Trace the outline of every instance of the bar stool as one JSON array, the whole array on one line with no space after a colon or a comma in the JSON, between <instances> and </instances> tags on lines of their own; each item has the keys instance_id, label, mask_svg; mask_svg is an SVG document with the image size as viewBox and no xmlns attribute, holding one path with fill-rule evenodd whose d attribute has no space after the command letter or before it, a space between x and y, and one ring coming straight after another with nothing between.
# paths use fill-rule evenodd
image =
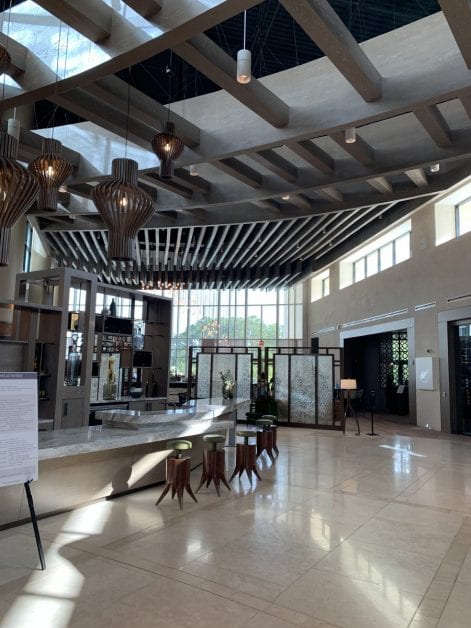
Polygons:
<instances>
[{"instance_id":1,"label":"bar stool","mask_svg":"<svg viewBox=\"0 0 471 628\"><path fill-rule=\"evenodd\" d=\"M232 490L225 476L225 452L224 448L220 449L217 448L218 443L225 443L225 436L218 434L207 434L203 436L203 442L212 444L212 449L206 448L203 454L203 470L199 486L195 492L198 492L205 482L207 488L213 480L218 496L220 496L220 481L230 490Z\"/></svg>"},{"instance_id":2,"label":"bar stool","mask_svg":"<svg viewBox=\"0 0 471 628\"><path fill-rule=\"evenodd\" d=\"M245 470L250 482L252 482L252 471L261 482L261 478L256 467L256 444L249 444L249 438L256 438L256 432L251 430L237 430L236 435L244 439L244 443L237 443L236 448L236 465L230 480L231 482L237 473L239 473L239 479Z\"/></svg>"},{"instance_id":3,"label":"bar stool","mask_svg":"<svg viewBox=\"0 0 471 628\"><path fill-rule=\"evenodd\" d=\"M279 451L277 447L277 427L276 423L278 419L277 417L278 416L266 414L268 415L264 415L260 418L265 419L270 419L272 422L271 430L273 434L273 449L277 455L278 456L279 455Z\"/></svg>"},{"instance_id":4,"label":"bar stool","mask_svg":"<svg viewBox=\"0 0 471 628\"><path fill-rule=\"evenodd\" d=\"M259 458L263 451L266 451L268 455L272 462L276 462L273 455L273 433L271 429L273 424L272 420L267 418L257 419L256 423L257 427L261 427L262 429L257 431L257 439L256 458Z\"/></svg>"},{"instance_id":5,"label":"bar stool","mask_svg":"<svg viewBox=\"0 0 471 628\"><path fill-rule=\"evenodd\" d=\"M183 507L183 493L185 488L195 502L198 502L190 486L190 477L191 457L183 457L183 452L191 450L192 446L191 441L180 439L167 441L166 446L167 449L172 449L176 452L176 456L169 456L166 460L166 484L163 491L156 504L156 507L170 490L172 490L171 498L173 499L176 493L181 510Z\"/></svg>"}]
</instances>

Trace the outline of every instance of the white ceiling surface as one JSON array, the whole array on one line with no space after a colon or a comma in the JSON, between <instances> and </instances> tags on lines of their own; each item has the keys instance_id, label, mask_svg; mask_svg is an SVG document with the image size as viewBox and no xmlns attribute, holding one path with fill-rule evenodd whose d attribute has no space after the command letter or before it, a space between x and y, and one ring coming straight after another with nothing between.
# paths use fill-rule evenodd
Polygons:
<instances>
[{"instance_id":1,"label":"white ceiling surface","mask_svg":"<svg viewBox=\"0 0 471 628\"><path fill-rule=\"evenodd\" d=\"M71 196L55 216L32 212L32 219L61 264L70 257L80 266L78 250L99 273L106 262L106 232L93 204L86 198L97 179L110 173L112 158L126 156L139 162L141 185L149 186L156 200L154 216L139 236L138 263L154 274L163 271L198 284L274 286L300 279L410 212L427 198L442 192L470 172L471 138L471 63L469 45L456 29L456 21L471 20L469 3L440 2L444 11L358 45L341 23L329 22L330 39L324 50L328 56L241 86L234 81L233 63L222 50L211 50L204 65L207 75L225 89L171 105L171 117L188 145L176 165L176 179L169 185L157 178L158 159L150 149L150 140L166 119L166 105L122 86L113 73L170 47L198 66L198 56L207 44L203 31L259 2L255 0L218 0L190 3L180 0L146 0L162 7L148 20L122 2L87 0L68 11L73 2L27 1L5 13L2 28L13 62L29 49L20 72L14 74L15 91L6 91L5 107L29 104L45 96L90 121L53 129L54 137L61 140L77 163L67 188ZM381 78L379 91L371 101L362 86L369 86L368 58ZM327 0L299 0L296 6L308 12L329 9ZM357 143L346 146L342 133L350 126L357 127ZM342 41L347 41L347 53L337 64ZM199 177L189 177L188 167L197 163ZM433 162L442 165L438 174L429 173ZM39 135L51 136L51 129L37 131ZM291 0L281 2L290 11ZM151 252L159 243L159 256ZM102 249L91 256L89 248Z\"/></svg>"}]
</instances>

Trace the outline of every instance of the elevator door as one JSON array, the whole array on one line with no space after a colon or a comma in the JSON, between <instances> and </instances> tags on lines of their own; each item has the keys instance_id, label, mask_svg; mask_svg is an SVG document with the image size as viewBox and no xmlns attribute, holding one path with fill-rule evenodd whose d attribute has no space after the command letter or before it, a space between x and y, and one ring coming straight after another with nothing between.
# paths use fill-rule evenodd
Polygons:
<instances>
[{"instance_id":1,"label":"elevator door","mask_svg":"<svg viewBox=\"0 0 471 628\"><path fill-rule=\"evenodd\" d=\"M459 324L454 327L455 343L455 360L456 386L457 432L471 436L471 322L469 323Z\"/></svg>"}]
</instances>

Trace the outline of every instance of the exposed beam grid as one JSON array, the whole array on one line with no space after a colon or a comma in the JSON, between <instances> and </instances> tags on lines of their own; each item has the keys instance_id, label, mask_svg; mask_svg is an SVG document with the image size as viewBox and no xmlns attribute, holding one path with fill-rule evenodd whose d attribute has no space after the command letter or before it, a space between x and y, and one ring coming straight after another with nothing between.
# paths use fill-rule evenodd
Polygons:
<instances>
[{"instance_id":1,"label":"exposed beam grid","mask_svg":"<svg viewBox=\"0 0 471 628\"><path fill-rule=\"evenodd\" d=\"M146 265L148 269L150 266L150 255L149 238L149 234L148 229L143 229L144 235L145 249L145 253Z\"/></svg>"},{"instance_id":2,"label":"exposed beam grid","mask_svg":"<svg viewBox=\"0 0 471 628\"><path fill-rule=\"evenodd\" d=\"M96 43L102 41L111 35L113 12L112 8L100 0L80 0L80 4L74 0L36 0L36 3L83 35L88 39Z\"/></svg>"},{"instance_id":3,"label":"exposed beam grid","mask_svg":"<svg viewBox=\"0 0 471 628\"><path fill-rule=\"evenodd\" d=\"M471 16L471 5L470 0L440 0L438 1L448 23L465 62L468 68L471 69L471 38L470 34Z\"/></svg>"},{"instance_id":4,"label":"exposed beam grid","mask_svg":"<svg viewBox=\"0 0 471 628\"><path fill-rule=\"evenodd\" d=\"M166 232L166 237L165 250L163 260L164 267L168 267L169 258L169 254L171 242L171 238L172 230L170 227Z\"/></svg>"},{"instance_id":5,"label":"exposed beam grid","mask_svg":"<svg viewBox=\"0 0 471 628\"><path fill-rule=\"evenodd\" d=\"M212 256L208 259L207 266L209 267L213 264L214 260L219 253L219 252L221 248L225 243L225 239L229 230L231 225L225 225L223 229L222 234L214 250L211 255Z\"/></svg>"},{"instance_id":6,"label":"exposed beam grid","mask_svg":"<svg viewBox=\"0 0 471 628\"><path fill-rule=\"evenodd\" d=\"M423 187L427 187L429 183L426 174L422 168L415 168L417 169L406 170L405 173L408 178L416 185L416 187L422 188Z\"/></svg>"},{"instance_id":7,"label":"exposed beam grid","mask_svg":"<svg viewBox=\"0 0 471 628\"><path fill-rule=\"evenodd\" d=\"M237 244L232 253L226 262L226 266L230 266L236 256L243 248L246 242L251 235L256 226L258 227L261 223L255 223L255 222L245 226L247 227L245 233Z\"/></svg>"},{"instance_id":8,"label":"exposed beam grid","mask_svg":"<svg viewBox=\"0 0 471 628\"><path fill-rule=\"evenodd\" d=\"M332 186L328 186L321 189L316 190L316 194L322 197L331 202L335 202L340 203L343 201L343 197L342 193Z\"/></svg>"},{"instance_id":9,"label":"exposed beam grid","mask_svg":"<svg viewBox=\"0 0 471 628\"><path fill-rule=\"evenodd\" d=\"M375 189L383 194L388 193L393 193L393 186L385 177L381 176L376 178L368 179L367 183Z\"/></svg>"},{"instance_id":10,"label":"exposed beam grid","mask_svg":"<svg viewBox=\"0 0 471 628\"><path fill-rule=\"evenodd\" d=\"M261 174L248 166L238 159L232 157L213 162L210 164L222 170L231 176L237 179L243 183L254 188L258 188L262 186L263 182L263 178Z\"/></svg>"},{"instance_id":11,"label":"exposed beam grid","mask_svg":"<svg viewBox=\"0 0 471 628\"><path fill-rule=\"evenodd\" d=\"M286 10L290 13L299 25L324 53L363 98L367 102L378 100L382 97L382 79L380 74L338 16L327 0L279 0Z\"/></svg>"},{"instance_id":12,"label":"exposed beam grid","mask_svg":"<svg viewBox=\"0 0 471 628\"><path fill-rule=\"evenodd\" d=\"M162 8L162 4L163 0L123 0L125 4L129 6L133 9L143 17L147 18L151 18L155 16Z\"/></svg>"},{"instance_id":13,"label":"exposed beam grid","mask_svg":"<svg viewBox=\"0 0 471 628\"><path fill-rule=\"evenodd\" d=\"M283 242L281 248L279 246L277 249L273 250L271 254L263 256L265 264L269 264L274 258L278 263L280 255L286 246L301 230L305 228L312 219L313 218L309 217L304 219L299 220L290 225L288 229L285 229L285 233L287 231L286 237ZM298 222L297 226L296 222Z\"/></svg>"},{"instance_id":14,"label":"exposed beam grid","mask_svg":"<svg viewBox=\"0 0 471 628\"><path fill-rule=\"evenodd\" d=\"M55 249L59 248L62 253L65 257L69 257L67 251L62 244L62 243L59 237L59 234L54 232L50 232L47 237L55 243Z\"/></svg>"},{"instance_id":15,"label":"exposed beam grid","mask_svg":"<svg viewBox=\"0 0 471 628\"><path fill-rule=\"evenodd\" d=\"M266 236L266 239L270 239L271 235L282 225L282 221L278 221L274 223L267 221L261 224L259 222L259 227L258 232L255 232L252 241L248 243L244 251L240 254L235 263L235 267L241 267L243 263L246 263L246 260L255 253L258 253L258 250L262 247L263 243L262 236L269 226L273 226L272 230L268 236Z\"/></svg>"},{"instance_id":16,"label":"exposed beam grid","mask_svg":"<svg viewBox=\"0 0 471 628\"><path fill-rule=\"evenodd\" d=\"M297 169L293 164L275 152L273 148L252 153L249 153L249 157L261 164L276 175L291 183L295 182L298 176Z\"/></svg>"},{"instance_id":17,"label":"exposed beam grid","mask_svg":"<svg viewBox=\"0 0 471 628\"><path fill-rule=\"evenodd\" d=\"M289 142L285 144L289 149L300 157L309 164L323 173L323 174L330 175L334 174L335 168L335 163L328 153L319 148L315 143L310 140L304 140L297 142Z\"/></svg>"},{"instance_id":18,"label":"exposed beam grid","mask_svg":"<svg viewBox=\"0 0 471 628\"><path fill-rule=\"evenodd\" d=\"M90 234L92 240L96 250L97 250L100 257L103 263L106 265L108 264L108 261L105 255L102 247L98 241L96 235L94 231L91 231Z\"/></svg>"},{"instance_id":19,"label":"exposed beam grid","mask_svg":"<svg viewBox=\"0 0 471 628\"><path fill-rule=\"evenodd\" d=\"M328 242L329 249L334 239L350 228L350 223L355 216L363 212L363 208L359 208L350 212L341 213L328 217L328 220L320 224L319 225L320 235L313 241L303 243L301 251L303 258L310 257L324 242Z\"/></svg>"},{"instance_id":20,"label":"exposed beam grid","mask_svg":"<svg viewBox=\"0 0 471 628\"><path fill-rule=\"evenodd\" d=\"M76 247L80 252L80 253L85 261L86 262L90 261L88 255L85 251L84 247L83 247L81 242L79 242L78 238L73 231L69 231L69 235ZM78 232L81 233L83 237L83 232Z\"/></svg>"},{"instance_id":21,"label":"exposed beam grid","mask_svg":"<svg viewBox=\"0 0 471 628\"><path fill-rule=\"evenodd\" d=\"M299 240L291 243L283 247L283 252L277 260L277 264L281 264L290 259L293 255L293 250L296 251L296 255L299 257L304 257L304 249L312 242L313 232L318 233L322 219L321 217L317 217L311 221L311 225L303 231L303 233Z\"/></svg>"},{"instance_id":22,"label":"exposed beam grid","mask_svg":"<svg viewBox=\"0 0 471 628\"><path fill-rule=\"evenodd\" d=\"M280 240L280 239L293 224L295 224L296 220L290 221L278 221L270 223L271 231L262 241L260 231L258 235L258 245L255 250L251 251L252 259L247 258L246 263L251 267L255 266L257 267L261 265L269 252ZM276 236L275 233L281 229L281 230Z\"/></svg>"},{"instance_id":23,"label":"exposed beam grid","mask_svg":"<svg viewBox=\"0 0 471 628\"><path fill-rule=\"evenodd\" d=\"M211 234L209 239L205 246L205 250L201 259L200 258L199 267L202 268L205 266L207 256L209 255L214 240L219 230L219 226L214 226L213 225Z\"/></svg>"},{"instance_id":24,"label":"exposed beam grid","mask_svg":"<svg viewBox=\"0 0 471 628\"><path fill-rule=\"evenodd\" d=\"M216 266L217 269L222 267L224 260L228 254L233 248L237 240L244 225L242 223L234 227L234 230L230 241L226 244L225 249L221 256L217 259Z\"/></svg>"},{"instance_id":25,"label":"exposed beam grid","mask_svg":"<svg viewBox=\"0 0 471 628\"><path fill-rule=\"evenodd\" d=\"M199 235L194 249L192 257L191 256L190 266L193 267L197 261L199 252L205 236L207 228L206 226L202 226L199 231Z\"/></svg>"},{"instance_id":26,"label":"exposed beam grid","mask_svg":"<svg viewBox=\"0 0 471 628\"><path fill-rule=\"evenodd\" d=\"M204 34L198 34L187 41L172 47L174 52L199 71L258 115L275 127L285 127L289 121L289 110L287 105L261 83L254 78L248 85L241 85L236 81L237 68L235 60Z\"/></svg>"},{"instance_id":27,"label":"exposed beam grid","mask_svg":"<svg viewBox=\"0 0 471 628\"><path fill-rule=\"evenodd\" d=\"M188 232L187 240L183 255L181 260L181 264L182 268L185 268L187 257L188 257L193 238L195 227L191 226ZM203 231L204 227L200 230Z\"/></svg>"},{"instance_id":28,"label":"exposed beam grid","mask_svg":"<svg viewBox=\"0 0 471 628\"><path fill-rule=\"evenodd\" d=\"M359 162L368 167L374 165L375 156L373 148L357 133L356 136L356 141L353 143L347 143L345 140L345 132L342 131L331 134L330 137L346 152Z\"/></svg>"},{"instance_id":29,"label":"exposed beam grid","mask_svg":"<svg viewBox=\"0 0 471 628\"><path fill-rule=\"evenodd\" d=\"M451 145L451 141L450 130L443 116L436 105L415 109L414 113L416 117L438 147L447 147Z\"/></svg>"}]
</instances>

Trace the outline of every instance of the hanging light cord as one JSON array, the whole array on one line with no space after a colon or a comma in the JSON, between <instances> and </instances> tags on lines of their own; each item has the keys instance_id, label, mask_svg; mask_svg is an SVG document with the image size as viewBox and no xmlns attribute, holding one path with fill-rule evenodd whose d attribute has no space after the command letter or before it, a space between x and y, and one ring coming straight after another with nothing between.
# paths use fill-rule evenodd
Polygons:
<instances>
[{"instance_id":1,"label":"hanging light cord","mask_svg":"<svg viewBox=\"0 0 471 628\"><path fill-rule=\"evenodd\" d=\"M244 10L244 21L243 38L243 49L246 49L246 10Z\"/></svg>"},{"instance_id":2,"label":"hanging light cord","mask_svg":"<svg viewBox=\"0 0 471 628\"><path fill-rule=\"evenodd\" d=\"M2 99L0 113L0 121L2 120L4 111L5 90L6 76L6 67L3 67L3 74L2 95ZM8 43L10 31L11 16L12 6L12 0L10 0L9 9L7 28L6 39L6 44L5 48L8 52ZM6 12L2 12L2 29L3 31L4 13Z\"/></svg>"},{"instance_id":3,"label":"hanging light cord","mask_svg":"<svg viewBox=\"0 0 471 628\"><path fill-rule=\"evenodd\" d=\"M128 69L128 78L127 101L127 109L126 118L125 141L125 158L127 158L128 139L129 129L130 106L131 84L131 66Z\"/></svg>"}]
</instances>

